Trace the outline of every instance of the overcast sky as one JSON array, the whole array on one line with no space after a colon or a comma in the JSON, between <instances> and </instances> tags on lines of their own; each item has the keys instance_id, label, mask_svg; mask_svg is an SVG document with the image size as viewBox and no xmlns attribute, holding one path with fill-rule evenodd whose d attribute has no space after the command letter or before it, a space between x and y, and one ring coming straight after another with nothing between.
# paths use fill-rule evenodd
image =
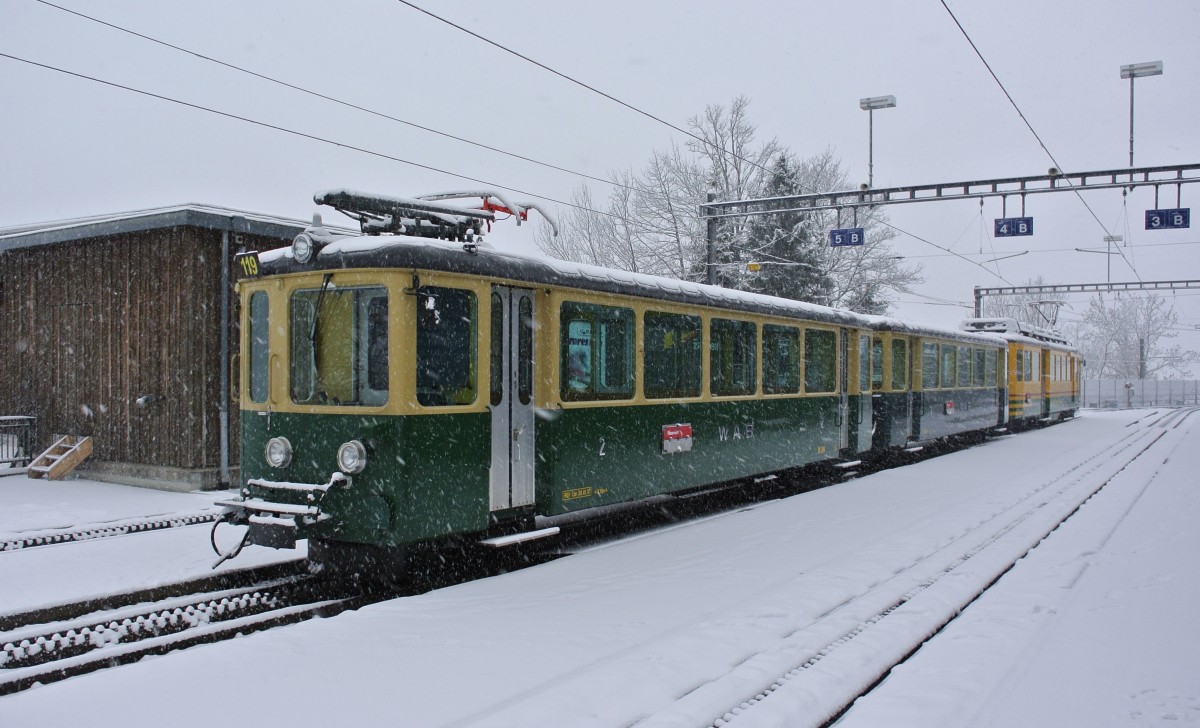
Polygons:
<instances>
[{"instance_id":1,"label":"overcast sky","mask_svg":"<svg viewBox=\"0 0 1200 728\"><path fill-rule=\"evenodd\" d=\"M566 201L584 179L307 96L89 21L34 0L0 0L0 52L437 169L433 171L0 58L0 227L191 202L304 218L314 213L313 191L342 186L403 196L482 185ZM568 3L534 0L499 3L419 0L416 4L680 127L709 105L746 95L760 139L775 138L804 157L832 148L857 182L867 180L867 114L857 107L861 97L895 94L898 107L875 113L875 187L1045 174L1051 162L938 0L830 2L641 2ZM687 142L681 134L393 0L165 3L148 0L61 0L61 5L148 36L423 126L595 177L643 165L653 150ZM971 0L948 4L1064 171L1127 167L1130 83L1118 77L1123 64L1162 60L1165 74L1136 81L1136 166L1200 163L1200 4L1191 0ZM1118 191L1084 194L1099 222L1073 193L1029 196L1025 213L1036 218L1034 237L992 240L992 219L1001 216L999 200L892 206L887 214L904 233L892 242L897 254L925 266L925 283L902 297L896 313L936 323L953 323L969 312L930 299L971 302L973 286L1020 284L1039 274L1053 283L1104 282L1107 256L1075 252L1076 247L1102 248L1105 231L1126 237L1125 257L1112 257L1112 281L1200 279L1200 231L1144 231L1144 210L1154 206L1153 191L1141 188L1124 200ZM1200 290L1175 296L1183 327L1200 327ZM935 248L930 242L982 262L1011 252L1031 251L984 269ZM505 230L503 243L532 250L533 232ZM1200 201L1200 184L1183 187L1182 207ZM1159 207L1175 207L1175 188L1163 188ZM1063 317L1076 318L1088 305L1081 295ZM1179 342L1200 349L1200 336L1186 332ZM599 199L608 187L590 182Z\"/></svg>"}]
</instances>

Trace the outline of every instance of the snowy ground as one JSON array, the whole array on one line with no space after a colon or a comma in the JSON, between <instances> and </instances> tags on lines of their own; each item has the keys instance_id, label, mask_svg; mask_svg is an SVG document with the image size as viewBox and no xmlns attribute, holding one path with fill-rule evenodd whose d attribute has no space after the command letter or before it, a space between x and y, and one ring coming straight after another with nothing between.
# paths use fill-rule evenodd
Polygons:
<instances>
[{"instance_id":1,"label":"snowy ground","mask_svg":"<svg viewBox=\"0 0 1200 728\"><path fill-rule=\"evenodd\" d=\"M946 627L845 713L838 726L1176 725L1200 722L1200 646L1187 617L1199 593L1200 501L1192 487L1200 467L1200 413L1173 428L1148 411L1094 413L1046 430L993 440L981 447L792 498L650 533L525 570L63 681L0 698L0 726L213 726L243 724L306 726L709 726L817 725L948 620ZM0 613L202 573L212 562L206 526L0 553ZM206 508L212 495L163 493L83 482L51 484L0 478L0 533ZM953 620L960 607L1026 551L1027 556ZM234 565L295 554L249 548ZM1100 486L1105 486L1062 526L1040 539Z\"/></svg>"}]
</instances>

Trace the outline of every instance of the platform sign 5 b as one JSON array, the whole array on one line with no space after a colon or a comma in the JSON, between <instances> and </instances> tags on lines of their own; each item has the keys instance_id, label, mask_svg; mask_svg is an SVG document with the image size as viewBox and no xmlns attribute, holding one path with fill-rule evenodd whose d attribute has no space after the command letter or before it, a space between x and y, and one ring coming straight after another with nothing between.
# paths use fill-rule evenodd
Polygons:
<instances>
[{"instance_id":1,"label":"platform sign 5 b","mask_svg":"<svg viewBox=\"0 0 1200 728\"><path fill-rule=\"evenodd\" d=\"M1145 217L1145 229L1150 230L1190 228L1190 208L1178 208L1176 209L1163 209L1147 210Z\"/></svg>"},{"instance_id":2,"label":"platform sign 5 b","mask_svg":"<svg viewBox=\"0 0 1200 728\"><path fill-rule=\"evenodd\" d=\"M864 245L865 239L864 228L856 227L857 228L837 229L830 230L830 243L831 247L853 246Z\"/></svg>"},{"instance_id":3,"label":"platform sign 5 b","mask_svg":"<svg viewBox=\"0 0 1200 728\"><path fill-rule=\"evenodd\" d=\"M1015 218L1005 218L995 219L994 224L994 237L1029 236L1033 234L1033 217L1017 217Z\"/></svg>"}]
</instances>

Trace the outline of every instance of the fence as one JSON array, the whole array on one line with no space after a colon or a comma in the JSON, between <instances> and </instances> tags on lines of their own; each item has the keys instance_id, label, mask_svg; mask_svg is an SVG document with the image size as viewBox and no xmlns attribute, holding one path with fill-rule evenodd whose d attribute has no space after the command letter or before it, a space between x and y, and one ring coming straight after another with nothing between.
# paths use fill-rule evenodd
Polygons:
<instances>
[{"instance_id":1,"label":"fence","mask_svg":"<svg viewBox=\"0 0 1200 728\"><path fill-rule=\"evenodd\" d=\"M1084 379L1082 391L1082 405L1087 408L1114 408L1191 405L1200 404L1200 380L1146 380Z\"/></svg>"},{"instance_id":2,"label":"fence","mask_svg":"<svg viewBox=\"0 0 1200 728\"><path fill-rule=\"evenodd\" d=\"M31 416L0 416L0 469L26 467L37 453L33 452L36 442L36 418Z\"/></svg>"}]
</instances>

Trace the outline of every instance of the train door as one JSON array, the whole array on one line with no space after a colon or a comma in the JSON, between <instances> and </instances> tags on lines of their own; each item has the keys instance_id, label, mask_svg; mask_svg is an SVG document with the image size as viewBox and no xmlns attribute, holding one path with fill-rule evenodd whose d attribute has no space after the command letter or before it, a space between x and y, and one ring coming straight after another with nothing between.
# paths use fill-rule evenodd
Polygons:
<instances>
[{"instance_id":1,"label":"train door","mask_svg":"<svg viewBox=\"0 0 1200 728\"><path fill-rule=\"evenodd\" d=\"M872 405L872 395L870 379L870 335L859 335L854 339L855 333L843 328L841 338L841 410L843 426L842 445L850 457L871 447L873 428ZM855 393L851 397L850 386L856 380L857 386ZM857 372L857 380L852 379Z\"/></svg>"},{"instance_id":2,"label":"train door","mask_svg":"<svg viewBox=\"0 0 1200 728\"><path fill-rule=\"evenodd\" d=\"M840 329L839 357L839 380L838 384L839 398L838 422L840 430L840 449L847 450L850 446L850 433L851 429L849 413L849 392L850 374L849 340L850 334L848 330Z\"/></svg>"},{"instance_id":3,"label":"train door","mask_svg":"<svg viewBox=\"0 0 1200 728\"><path fill-rule=\"evenodd\" d=\"M861 333L858 337L858 392L857 403L852 421L856 421L855 442L855 451L860 452L870 449L872 444L874 428L873 406L874 396L872 381L872 337Z\"/></svg>"},{"instance_id":4,"label":"train door","mask_svg":"<svg viewBox=\"0 0 1200 728\"><path fill-rule=\"evenodd\" d=\"M534 393L534 291L497 285L493 286L491 298L491 341L490 403L492 426L492 452L490 476L490 510L494 511L529 505L534 502L535 426Z\"/></svg>"},{"instance_id":5,"label":"train door","mask_svg":"<svg viewBox=\"0 0 1200 728\"><path fill-rule=\"evenodd\" d=\"M1049 418L1051 411L1051 403L1052 399L1051 390L1052 385L1051 350L1047 349L1041 349L1036 352L1035 371L1038 378L1038 389L1041 399L1039 406L1039 410L1041 418Z\"/></svg>"},{"instance_id":6,"label":"train door","mask_svg":"<svg viewBox=\"0 0 1200 728\"><path fill-rule=\"evenodd\" d=\"M876 450L905 444L909 438L912 418L912 402L910 386L910 372L909 341L906 337L896 336L887 339L877 335L871 338L871 378L873 427L872 448Z\"/></svg>"}]
</instances>

